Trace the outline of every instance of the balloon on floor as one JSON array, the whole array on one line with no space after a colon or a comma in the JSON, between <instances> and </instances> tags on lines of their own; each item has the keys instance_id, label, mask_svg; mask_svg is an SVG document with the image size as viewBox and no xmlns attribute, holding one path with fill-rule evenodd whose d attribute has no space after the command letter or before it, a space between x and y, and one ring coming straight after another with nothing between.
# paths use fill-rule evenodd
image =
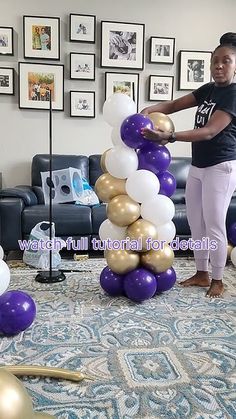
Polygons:
<instances>
[{"instance_id":1,"label":"balloon on floor","mask_svg":"<svg viewBox=\"0 0 236 419\"><path fill-rule=\"evenodd\" d=\"M104 120L112 126L111 139L114 146L104 152L101 158L101 167L104 173L99 177L95 185L95 189L100 199L107 204L107 219L100 225L99 236L105 246L108 244L109 238L114 247L106 248L105 255L107 263L100 276L100 285L109 295L114 296L124 295L134 302L142 302L160 293L172 288L176 280L176 274L172 266L174 258L174 252L169 244L174 238L176 233L175 226L172 220L175 210L171 197L175 191L176 181L174 177L168 170L171 160L170 152L167 147L156 144L144 138L141 132L141 128L159 129L170 132L174 130L174 124L167 115L155 112L147 116L136 112L136 106L133 100L125 94L115 93L108 98L104 104L103 109Z\"/></svg>"}]
</instances>

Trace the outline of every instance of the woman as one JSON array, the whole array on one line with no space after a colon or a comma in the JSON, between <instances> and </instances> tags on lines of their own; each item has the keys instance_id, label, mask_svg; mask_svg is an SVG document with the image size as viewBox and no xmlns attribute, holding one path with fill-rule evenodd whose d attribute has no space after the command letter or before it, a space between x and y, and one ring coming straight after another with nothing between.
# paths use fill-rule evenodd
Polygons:
<instances>
[{"instance_id":1,"label":"woman","mask_svg":"<svg viewBox=\"0 0 236 419\"><path fill-rule=\"evenodd\" d=\"M194 252L196 267L196 273L190 278L180 283L184 286L194 286L209 287L206 296L211 297L221 297L224 291L224 286L222 281L227 255L226 214L233 193L236 187L236 85L234 81L236 70L236 34L228 33L222 36L220 40L221 44L213 52L211 62L211 72L214 82L208 83L193 92L178 99L146 108L141 112L147 115L152 112L159 112L170 114L185 109L198 106L195 118L195 126L193 130L170 133L143 128L142 132L145 138L164 145L169 142L180 141L192 143L192 164L190 169L186 186L186 199L187 215L193 240L201 240L204 236L217 243L217 248L213 250L199 250ZM212 279L210 283L208 271L208 264L209 256L212 268Z\"/></svg>"}]
</instances>

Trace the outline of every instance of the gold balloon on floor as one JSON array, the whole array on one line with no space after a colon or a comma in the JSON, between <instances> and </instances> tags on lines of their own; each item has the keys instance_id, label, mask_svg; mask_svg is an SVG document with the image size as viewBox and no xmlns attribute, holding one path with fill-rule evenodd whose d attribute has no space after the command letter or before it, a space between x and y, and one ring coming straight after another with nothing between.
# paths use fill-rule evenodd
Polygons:
<instances>
[{"instance_id":1,"label":"gold balloon on floor","mask_svg":"<svg viewBox=\"0 0 236 419\"><path fill-rule=\"evenodd\" d=\"M117 195L126 194L126 191L125 186L126 180L124 179L119 179L114 177L108 173L103 173L97 180L95 184L95 190L100 200L104 202L108 202Z\"/></svg>"},{"instance_id":2,"label":"gold balloon on floor","mask_svg":"<svg viewBox=\"0 0 236 419\"><path fill-rule=\"evenodd\" d=\"M136 269L139 264L140 260L140 258L138 254L134 252L125 250L106 250L105 253L105 257L107 261L107 264L112 271L118 274L125 274L131 271L132 270Z\"/></svg>"},{"instance_id":3,"label":"gold balloon on floor","mask_svg":"<svg viewBox=\"0 0 236 419\"><path fill-rule=\"evenodd\" d=\"M108 171L106 167L105 162L106 155L109 150L111 150L111 148L107 149L102 155L100 160L100 164L101 168L104 173L108 172Z\"/></svg>"},{"instance_id":4,"label":"gold balloon on floor","mask_svg":"<svg viewBox=\"0 0 236 419\"><path fill-rule=\"evenodd\" d=\"M152 121L154 125L154 129L159 129L163 131L174 132L175 130L174 124L173 123L169 116L159 112L153 112L149 114L148 115L148 116Z\"/></svg>"},{"instance_id":5,"label":"gold balloon on floor","mask_svg":"<svg viewBox=\"0 0 236 419\"><path fill-rule=\"evenodd\" d=\"M150 222L143 219L139 219L133 223L128 227L127 232L127 236L132 240L141 241L142 250L141 248L140 251L147 251L147 239L150 238L152 242L154 240L158 240L158 235L157 228L155 225ZM150 242L149 245L150 247Z\"/></svg>"},{"instance_id":6,"label":"gold balloon on floor","mask_svg":"<svg viewBox=\"0 0 236 419\"><path fill-rule=\"evenodd\" d=\"M19 380L13 375L1 368L0 373L0 418L5 419L33 419L34 415L33 409L32 402L26 390Z\"/></svg>"},{"instance_id":7,"label":"gold balloon on floor","mask_svg":"<svg viewBox=\"0 0 236 419\"><path fill-rule=\"evenodd\" d=\"M163 249L157 250L151 250L141 255L141 264L155 273L158 273L163 272L170 268L172 266L174 258L174 253L170 246L168 245L164 245Z\"/></svg>"},{"instance_id":8,"label":"gold balloon on floor","mask_svg":"<svg viewBox=\"0 0 236 419\"><path fill-rule=\"evenodd\" d=\"M107 210L107 216L109 220L113 223L118 226L123 227L127 226L134 222L140 217L140 213L141 209L140 205L132 199L127 195L119 195L115 197L108 203Z\"/></svg>"},{"instance_id":9,"label":"gold balloon on floor","mask_svg":"<svg viewBox=\"0 0 236 419\"><path fill-rule=\"evenodd\" d=\"M232 249L233 251L234 246L229 243L228 242L227 249L227 260L230 260Z\"/></svg>"}]
</instances>

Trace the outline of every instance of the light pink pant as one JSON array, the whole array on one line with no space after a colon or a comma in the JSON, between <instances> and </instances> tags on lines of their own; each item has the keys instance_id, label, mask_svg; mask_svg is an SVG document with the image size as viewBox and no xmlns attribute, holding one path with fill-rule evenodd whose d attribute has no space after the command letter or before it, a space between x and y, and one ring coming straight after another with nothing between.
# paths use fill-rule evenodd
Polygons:
<instances>
[{"instance_id":1,"label":"light pink pant","mask_svg":"<svg viewBox=\"0 0 236 419\"><path fill-rule=\"evenodd\" d=\"M186 196L187 216L190 227L193 241L200 240L204 237L209 237L209 240L215 240L217 243L217 250L194 250L196 269L200 271L208 271L208 262L209 256L212 268L212 278L218 280L222 279L227 257L227 245L226 222L226 216L232 195L236 187L236 160L224 162L207 168L198 168L191 165L186 185Z\"/></svg>"}]
</instances>

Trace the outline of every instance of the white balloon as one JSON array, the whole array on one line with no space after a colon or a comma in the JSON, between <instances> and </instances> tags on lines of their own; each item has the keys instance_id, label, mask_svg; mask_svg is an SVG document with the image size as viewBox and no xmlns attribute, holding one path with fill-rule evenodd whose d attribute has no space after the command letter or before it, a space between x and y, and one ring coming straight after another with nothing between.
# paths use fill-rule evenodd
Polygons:
<instances>
[{"instance_id":1,"label":"white balloon","mask_svg":"<svg viewBox=\"0 0 236 419\"><path fill-rule=\"evenodd\" d=\"M171 221L174 216L175 210L174 204L170 198L164 195L158 194L155 198L145 201L141 206L141 214L142 218L147 220L151 222L157 226L164 224L170 221Z\"/></svg>"},{"instance_id":2,"label":"white balloon","mask_svg":"<svg viewBox=\"0 0 236 419\"><path fill-rule=\"evenodd\" d=\"M7 289L9 285L10 281L10 272L9 268L6 263L2 260L0 260L0 295L2 295Z\"/></svg>"},{"instance_id":3,"label":"white balloon","mask_svg":"<svg viewBox=\"0 0 236 419\"><path fill-rule=\"evenodd\" d=\"M232 262L235 267L236 267L236 247L234 247L231 252L230 257Z\"/></svg>"},{"instance_id":4,"label":"white balloon","mask_svg":"<svg viewBox=\"0 0 236 419\"><path fill-rule=\"evenodd\" d=\"M160 183L156 175L150 171L141 169L143 170L138 170L129 176L126 182L126 192L133 200L141 203L145 201L155 197L158 193L160 188Z\"/></svg>"},{"instance_id":5,"label":"white balloon","mask_svg":"<svg viewBox=\"0 0 236 419\"><path fill-rule=\"evenodd\" d=\"M105 240L109 238L109 239L114 240L122 240L126 238L126 233L127 227L120 227L112 223L110 220L106 219L100 226L99 231L99 236L101 240Z\"/></svg>"},{"instance_id":6,"label":"white balloon","mask_svg":"<svg viewBox=\"0 0 236 419\"><path fill-rule=\"evenodd\" d=\"M113 127L111 134L111 139L114 146L122 146L128 148L128 147L123 141L120 134L120 126L116 126L118 127Z\"/></svg>"},{"instance_id":7,"label":"white balloon","mask_svg":"<svg viewBox=\"0 0 236 419\"><path fill-rule=\"evenodd\" d=\"M4 255L4 252L2 247L1 246L0 244L0 260L3 259Z\"/></svg>"},{"instance_id":8,"label":"white balloon","mask_svg":"<svg viewBox=\"0 0 236 419\"><path fill-rule=\"evenodd\" d=\"M132 149L127 147L117 146L107 151L105 159L105 165L109 173L113 176L121 179L125 179L138 169L138 158L136 152Z\"/></svg>"},{"instance_id":9,"label":"white balloon","mask_svg":"<svg viewBox=\"0 0 236 419\"><path fill-rule=\"evenodd\" d=\"M157 225L158 239L160 241L164 240L166 243L170 243L174 238L176 234L176 228L174 223L172 222L174 221L170 221L166 223L158 226Z\"/></svg>"},{"instance_id":10,"label":"white balloon","mask_svg":"<svg viewBox=\"0 0 236 419\"><path fill-rule=\"evenodd\" d=\"M137 112L135 103L128 95L121 93L115 93L109 97L105 102L103 106L103 116L105 120L109 125L113 126L120 126L123 121L129 116Z\"/></svg>"}]
</instances>

